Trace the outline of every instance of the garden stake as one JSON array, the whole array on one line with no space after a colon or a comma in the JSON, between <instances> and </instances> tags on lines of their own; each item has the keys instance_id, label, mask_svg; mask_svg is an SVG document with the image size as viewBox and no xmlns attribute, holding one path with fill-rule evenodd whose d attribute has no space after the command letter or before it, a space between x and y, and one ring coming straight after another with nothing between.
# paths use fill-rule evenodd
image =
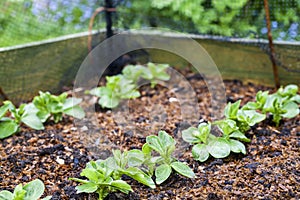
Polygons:
<instances>
[{"instance_id":1,"label":"garden stake","mask_svg":"<svg viewBox=\"0 0 300 200\"><path fill-rule=\"evenodd\" d=\"M88 51L90 52L92 49L92 31L94 20L97 15L98 14L104 11L108 12L108 13L112 12L116 12L116 8L108 8L104 7L100 7L96 9L91 18L89 22L89 28L88 32L89 30L88 41ZM107 32L108 34L108 31Z\"/></svg>"},{"instance_id":2,"label":"garden stake","mask_svg":"<svg viewBox=\"0 0 300 200\"><path fill-rule=\"evenodd\" d=\"M264 6L266 17L266 22L268 33L268 37L270 52L270 58L272 63L274 79L275 83L276 90L277 89L281 86L280 85L278 73L278 70L275 59L275 51L273 43L271 30L270 19L269 9L268 0L264 0Z\"/></svg>"}]
</instances>

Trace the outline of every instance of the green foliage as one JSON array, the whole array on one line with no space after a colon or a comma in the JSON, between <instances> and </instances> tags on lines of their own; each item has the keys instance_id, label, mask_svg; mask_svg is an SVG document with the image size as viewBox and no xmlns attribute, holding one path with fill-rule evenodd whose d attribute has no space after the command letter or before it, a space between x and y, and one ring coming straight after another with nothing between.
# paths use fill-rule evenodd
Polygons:
<instances>
[{"instance_id":1,"label":"green foliage","mask_svg":"<svg viewBox=\"0 0 300 200\"><path fill-rule=\"evenodd\" d=\"M134 149L129 151L128 154L128 165L131 166L135 166L140 168L144 171L151 177L152 177L154 172L157 159L159 159L159 157L157 156L152 156L152 150L147 143L145 143L142 148L142 150Z\"/></svg>"},{"instance_id":2,"label":"green foliage","mask_svg":"<svg viewBox=\"0 0 300 200\"><path fill-rule=\"evenodd\" d=\"M240 109L240 100L232 104L229 101L224 110L225 119L219 120L212 123L203 123L199 124L198 128L192 127L182 131L182 137L184 141L194 145L192 149L192 153L195 160L202 162L206 161L210 155L216 158L223 158L228 156L232 150L232 152L246 154L246 150L244 144L239 141L250 142L250 140L243 134L250 129L250 127L262 121L266 118L266 113L271 113L273 116L273 120L278 127L281 118L293 118L299 114L299 109L297 103L300 104L300 95L297 94L298 90L298 86L294 85L289 85L284 88L282 86L276 93L269 95L267 90L266 92L259 91L256 95L256 102L248 102ZM212 130L211 125L216 125L221 133L221 136L214 136L216 135L211 133ZM263 113L255 111L258 110Z\"/></svg>"},{"instance_id":3,"label":"green foliage","mask_svg":"<svg viewBox=\"0 0 300 200\"><path fill-rule=\"evenodd\" d=\"M140 95L139 91L136 90L136 86L132 81L127 79L123 76L122 75L119 75L115 76L107 76L106 79L107 81L106 86L98 87L93 89L89 91L89 93L96 96L100 98L98 102L103 108L113 108L117 107L122 99L130 99L139 97Z\"/></svg>"},{"instance_id":4,"label":"green foliage","mask_svg":"<svg viewBox=\"0 0 300 200\"><path fill-rule=\"evenodd\" d=\"M195 176L194 172L185 164L178 161L173 157L172 156L173 151L174 153L176 143L174 139L164 131L159 131L158 136L152 135L146 137L146 143L150 148L158 153L159 153L159 157L156 159L156 163L158 166L155 170L156 183L159 184L163 183L167 178L171 175L172 169L176 171L178 173L189 178L194 178Z\"/></svg>"},{"instance_id":5,"label":"green foliage","mask_svg":"<svg viewBox=\"0 0 300 200\"><path fill-rule=\"evenodd\" d=\"M34 97L33 102L32 102L35 108L36 106L37 111L37 115L40 119L43 122L47 121L52 116L55 122L56 123L62 120L63 113L79 119L84 118L85 114L83 110L79 105L81 103L82 99L71 97L72 98L67 98L67 93L63 93L59 96L53 95L48 92L43 92L39 91L39 96Z\"/></svg>"},{"instance_id":6,"label":"green foliage","mask_svg":"<svg viewBox=\"0 0 300 200\"><path fill-rule=\"evenodd\" d=\"M241 153L246 154L246 150L244 144L237 140L247 142L251 141L241 132L240 132L238 127L235 121L228 119L224 119L226 120L221 120L214 123L219 129L222 133L222 136L218 137L214 136L211 132L211 123L200 123L198 127L199 128L191 127L183 131L182 132L182 136L183 140L192 144L195 144L192 149L192 154L195 160L200 160L198 161L203 162L208 159L210 155L216 158L223 158L227 157L230 153L230 151L237 153Z\"/></svg>"},{"instance_id":7,"label":"green foliage","mask_svg":"<svg viewBox=\"0 0 300 200\"><path fill-rule=\"evenodd\" d=\"M243 0L239 1L225 0L170 0L164 1L156 0L150 1L128 0L123 0L123 6L118 7L120 13L121 13L119 21L120 26L124 24L126 28L155 27L161 27L179 31L204 34L208 34L238 37L248 37L252 38L259 37L267 38L267 34L263 31L266 27L264 5L262 1L258 0ZM291 1L287 5L285 0L280 0L276 1L269 1L270 12L272 25L273 38L277 39L290 40L299 40L300 38L296 33L300 31L298 25L299 19L300 5L299 1ZM141 15L141 10L143 11Z\"/></svg>"},{"instance_id":8,"label":"green foliage","mask_svg":"<svg viewBox=\"0 0 300 200\"><path fill-rule=\"evenodd\" d=\"M259 113L254 110L251 110L239 109L241 100L238 101L232 104L229 102L226 106L224 112L226 119L229 119L234 120L239 128L240 131L245 132L249 130L251 126L253 126L258 123L262 121L266 118L266 115L264 114Z\"/></svg>"},{"instance_id":9,"label":"green foliage","mask_svg":"<svg viewBox=\"0 0 300 200\"><path fill-rule=\"evenodd\" d=\"M37 1L33 0L9 0L5 1L0 1L0 6L2 9L0 15L0 47L16 45L31 42L47 39L64 35L87 31L87 26L89 22L89 19L92 14L91 10L95 10L99 5L96 0L60 1L55 1L41 0ZM102 27L105 27L102 21L97 24Z\"/></svg>"},{"instance_id":10,"label":"green foliage","mask_svg":"<svg viewBox=\"0 0 300 200\"><path fill-rule=\"evenodd\" d=\"M121 152L120 150L114 150L113 152L113 156L112 158L108 158L107 162L109 167L114 170L114 172L113 176L119 178L123 175L123 174L128 176L143 184L148 186L151 188L155 188L155 184L149 175L148 175L143 171L137 167L132 165L132 163L129 163L129 155L131 151L128 152L126 151L122 153Z\"/></svg>"},{"instance_id":11,"label":"green foliage","mask_svg":"<svg viewBox=\"0 0 300 200\"><path fill-rule=\"evenodd\" d=\"M40 92L39 96L34 97L33 102L28 104L22 104L17 108L9 101L5 101L3 106L0 109L0 139L6 138L19 131L19 128L22 123L33 129L38 130L43 130L44 128L43 123L53 116L54 120L56 123L62 119L62 115L65 114L72 116L76 118L82 118L86 115L83 110L78 104L83 100L76 98L67 98L66 92L58 96L52 95L48 92Z\"/></svg>"},{"instance_id":12,"label":"green foliage","mask_svg":"<svg viewBox=\"0 0 300 200\"><path fill-rule=\"evenodd\" d=\"M100 97L98 101L102 108L114 108L118 106L120 102L124 99L133 99L138 97L141 95L137 89L138 85L137 85L140 78L150 81L152 89L156 85L159 80L166 81L170 79L170 75L166 71L169 65L165 64L160 64L148 63L147 67L140 65L128 65L124 67L121 74L113 76L106 76L106 85L104 86L94 88L91 90L86 92L90 94L95 96Z\"/></svg>"},{"instance_id":13,"label":"green foliage","mask_svg":"<svg viewBox=\"0 0 300 200\"><path fill-rule=\"evenodd\" d=\"M151 85L151 88L154 88L159 80L166 81L167 81L170 79L170 75L168 73L167 75L166 69L170 66L167 64L160 64L148 63L146 69L145 67L141 75L142 77L143 78L150 81Z\"/></svg>"},{"instance_id":14,"label":"green foliage","mask_svg":"<svg viewBox=\"0 0 300 200\"><path fill-rule=\"evenodd\" d=\"M102 160L97 160L99 161L91 161L87 164L85 169L83 169L80 175L85 177L89 179L85 180L77 178L70 178L70 180L73 180L81 183L82 184L76 187L77 193L94 193L94 192L98 193L99 197L98 198L99 200L103 200L109 193L119 191L124 193L127 194L132 190L131 186L124 181L117 178L113 177L114 169L110 168L110 167L107 162L106 162Z\"/></svg>"},{"instance_id":15,"label":"green foliage","mask_svg":"<svg viewBox=\"0 0 300 200\"><path fill-rule=\"evenodd\" d=\"M38 117L37 116L37 111L34 109L28 104L22 104L18 109L9 101L5 101L3 106L0 109L0 139L2 139L10 136L15 133L19 131L19 126L23 123L27 125L29 127L36 130L40 130L44 129L44 127L42 123ZM11 117L6 117L9 113Z\"/></svg>"},{"instance_id":16,"label":"green foliage","mask_svg":"<svg viewBox=\"0 0 300 200\"><path fill-rule=\"evenodd\" d=\"M128 80L130 80L134 83L136 84L145 70L145 67L141 65L127 65L127 67L126 65L122 71L123 76Z\"/></svg>"},{"instance_id":17,"label":"green foliage","mask_svg":"<svg viewBox=\"0 0 300 200\"><path fill-rule=\"evenodd\" d=\"M283 118L293 118L299 114L299 110L298 105L300 102L300 95L296 93L298 92L298 86L296 85L291 84L284 87L280 87L276 93L272 94L268 94L267 90L266 92L259 91L256 96L256 102L248 102L242 109L247 111L248 112L247 110L260 110L261 112L266 114L269 113L273 116L273 121L275 122L276 126L279 126L280 120Z\"/></svg>"},{"instance_id":18,"label":"green foliage","mask_svg":"<svg viewBox=\"0 0 300 200\"><path fill-rule=\"evenodd\" d=\"M30 182L23 186L22 185L22 184L17 185L12 194L11 192L10 192L6 190L1 191L0 194L0 199L3 200L36 200L40 198L44 192L45 187L42 181L38 179L37 179ZM46 196L48 197L43 198L43 200L50 200L51 198L51 196Z\"/></svg>"}]
</instances>

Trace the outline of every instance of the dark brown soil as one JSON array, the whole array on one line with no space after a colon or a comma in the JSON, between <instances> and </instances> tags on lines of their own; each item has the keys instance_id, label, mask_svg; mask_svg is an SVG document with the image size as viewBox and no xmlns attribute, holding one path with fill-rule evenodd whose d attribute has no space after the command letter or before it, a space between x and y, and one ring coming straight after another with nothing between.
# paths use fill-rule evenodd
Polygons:
<instances>
[{"instance_id":1,"label":"dark brown soil","mask_svg":"<svg viewBox=\"0 0 300 200\"><path fill-rule=\"evenodd\" d=\"M67 179L71 177L78 177L88 160L107 157L110 149L118 147L122 150L140 148L144 142L147 135L154 134L159 130L163 129L178 139L178 149L176 156L193 168L197 178L191 180L178 175L174 174L164 183L155 189L151 189L125 177L126 181L132 185L134 192L128 195L120 194L112 194L106 199L231 199L300 199L300 116L289 120L283 120L280 127L276 128L269 118L250 130L246 135L253 140L246 145L248 155L234 154L223 160L210 158L207 162L201 163L194 161L190 152L191 146L181 141L179 137L182 129L186 128L191 124L197 124L199 120L210 120L210 114L213 109L210 105L210 95L203 79L188 72L183 72L197 93L199 112L195 119L188 122L181 118L180 103L169 100L176 95L166 88L158 85L154 90L145 85L141 89L142 97L129 101L129 110L131 123L116 123L113 114L119 112L100 109L92 121L93 113L89 113L86 120L73 124L73 119L66 117L60 124L47 123L45 131L35 131L22 127L21 132L9 138L2 140L0 144L1 165L0 176L0 190L6 189L12 191L15 186L20 183L25 183L37 178L41 179L46 185L45 195L52 195L54 199L95 199L94 195L81 194L77 195L75 189L76 183ZM225 81L227 101L235 101L241 98L243 103L254 99L257 90L265 90L269 88L251 84L243 84L238 81ZM85 97L89 104L93 103L92 97Z\"/></svg>"}]
</instances>

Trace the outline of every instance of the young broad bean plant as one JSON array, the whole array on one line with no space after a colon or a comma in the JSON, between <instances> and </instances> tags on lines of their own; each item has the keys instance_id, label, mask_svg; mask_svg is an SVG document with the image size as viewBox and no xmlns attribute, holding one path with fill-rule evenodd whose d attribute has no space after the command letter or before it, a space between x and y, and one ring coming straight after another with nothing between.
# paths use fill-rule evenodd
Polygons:
<instances>
[{"instance_id":1,"label":"young broad bean plant","mask_svg":"<svg viewBox=\"0 0 300 200\"><path fill-rule=\"evenodd\" d=\"M110 168L107 161L102 160L99 160L95 161L90 161L82 171L80 175L85 177L89 180L87 180L76 178L70 178L70 180L73 180L78 182L82 184L76 187L77 193L92 193L96 192L98 195L98 200L102 200L110 193L119 191L124 193L127 194L132 191L133 191L130 185L128 184L124 181L119 178L117 178L113 176L114 172L114 169Z\"/></svg>"},{"instance_id":2,"label":"young broad bean plant","mask_svg":"<svg viewBox=\"0 0 300 200\"><path fill-rule=\"evenodd\" d=\"M246 150L244 145L241 141L246 142L250 141L243 133L239 131L239 127L237 126L235 121L229 119L218 121L212 125L216 125L222 133L222 136L216 136L211 133L211 129L212 123L200 123L198 127L191 127L183 131L182 132L182 136L183 140L189 143L194 145L192 149L192 154L195 160L200 160L198 161L203 162L208 159L210 155L216 158L224 158L228 156L231 151L237 153L241 153L246 154Z\"/></svg>"},{"instance_id":3,"label":"young broad bean plant","mask_svg":"<svg viewBox=\"0 0 300 200\"><path fill-rule=\"evenodd\" d=\"M150 81L152 89L156 85L159 80L166 81L170 79L170 75L165 70L170 66L166 64L159 64L149 63L145 66L141 65L128 65L123 69L121 74L114 76L106 76L106 85L104 86L94 88L90 91L86 91L86 93L99 97L98 103L100 104L102 108L114 108L118 106L122 99L133 99L138 97L141 95L137 89L139 80L144 79Z\"/></svg>"},{"instance_id":4,"label":"young broad bean plant","mask_svg":"<svg viewBox=\"0 0 300 200\"><path fill-rule=\"evenodd\" d=\"M168 81L170 78L170 76L166 71L169 66L168 64L155 64L150 62L150 63L147 64L147 68L144 68L141 75L143 79L150 81L151 85L151 88L154 88L158 82L159 80L164 81Z\"/></svg>"},{"instance_id":5,"label":"young broad bean plant","mask_svg":"<svg viewBox=\"0 0 300 200\"><path fill-rule=\"evenodd\" d=\"M265 92L259 91L256 96L256 102L249 102L241 109L246 110L259 110L263 113L266 114L270 113L271 114L276 125L277 126L279 126L279 124L282 118L292 118L296 117L299 113L299 109L298 104L300 104L300 95L297 94L298 90L298 86L296 85L290 84L292 85L288 85L285 87L280 87L276 93L272 94L268 94L268 92Z\"/></svg>"},{"instance_id":6,"label":"young broad bean plant","mask_svg":"<svg viewBox=\"0 0 300 200\"><path fill-rule=\"evenodd\" d=\"M171 175L172 171L173 170L182 175L189 178L194 178L195 176L194 172L185 164L176 160L172 155L175 149L175 147L176 141L168 134L164 131L159 131L158 136L154 135L151 135L146 137L146 142L147 146L143 148L150 148L145 151L150 151L150 149L156 151L159 155L158 157L153 160L154 161L156 165L155 170L155 180L156 184L160 184L167 180L170 175Z\"/></svg>"},{"instance_id":7,"label":"young broad bean plant","mask_svg":"<svg viewBox=\"0 0 300 200\"><path fill-rule=\"evenodd\" d=\"M103 108L114 108L118 106L121 100L126 99L131 99L139 97L140 95L139 91L136 89L136 85L130 80L126 79L125 77L121 75L116 75L118 76L107 76L106 79L107 82L105 86L95 88L87 92L100 98L98 102Z\"/></svg>"},{"instance_id":8,"label":"young broad bean plant","mask_svg":"<svg viewBox=\"0 0 300 200\"><path fill-rule=\"evenodd\" d=\"M150 62L145 65L147 66L139 65L128 65L123 69L122 73L128 80L132 80L133 83L137 84L137 83L140 78L150 81L151 87L151 89L155 87L158 81L168 81L170 78L170 76L166 71L169 66L168 64L155 64Z\"/></svg>"},{"instance_id":9,"label":"young broad bean plant","mask_svg":"<svg viewBox=\"0 0 300 200\"><path fill-rule=\"evenodd\" d=\"M37 110L37 115L43 123L46 122L49 118L53 117L55 123L56 123L62 120L63 113L64 114L69 115L73 117L81 119L85 116L85 114L83 110L79 105L81 103L82 99L72 97L68 98L67 97L67 93L63 93L59 96L53 95L48 92L43 92L39 91L39 96L34 97L33 102L32 102L34 106Z\"/></svg>"},{"instance_id":10,"label":"young broad bean plant","mask_svg":"<svg viewBox=\"0 0 300 200\"><path fill-rule=\"evenodd\" d=\"M42 181L38 179L36 179L22 186L22 184L17 185L12 194L11 192L10 192L6 190L1 191L0 194L0 199L3 200L37 200L43 195L45 188L45 187ZM51 198L51 196L46 196L48 197L43 198L43 200L50 200Z\"/></svg>"},{"instance_id":11,"label":"young broad bean plant","mask_svg":"<svg viewBox=\"0 0 300 200\"><path fill-rule=\"evenodd\" d=\"M258 123L262 121L266 118L266 114L262 114L257 112L254 110L239 109L241 100L240 100L232 104L232 103L229 102L226 106L224 112L225 118L227 119L234 120L240 131L244 133L245 132L249 130L251 126L253 126Z\"/></svg>"},{"instance_id":12,"label":"young broad bean plant","mask_svg":"<svg viewBox=\"0 0 300 200\"><path fill-rule=\"evenodd\" d=\"M44 127L41 121L37 116L37 111L34 109L28 104L23 104L18 108L15 107L12 102L8 101L5 101L3 106L1 107L0 108L0 139L2 139L10 136L19 131L19 128L22 123L33 129L38 130L42 130L45 128Z\"/></svg>"},{"instance_id":13,"label":"young broad bean plant","mask_svg":"<svg viewBox=\"0 0 300 200\"><path fill-rule=\"evenodd\" d=\"M151 188L155 188L155 184L149 175L139 168L131 163L130 164L129 155L131 151L124 151L122 154L120 150L113 150L113 157L108 158L106 161L108 167L114 170L113 177L120 179L122 175L126 175L145 185L146 185Z\"/></svg>"}]
</instances>

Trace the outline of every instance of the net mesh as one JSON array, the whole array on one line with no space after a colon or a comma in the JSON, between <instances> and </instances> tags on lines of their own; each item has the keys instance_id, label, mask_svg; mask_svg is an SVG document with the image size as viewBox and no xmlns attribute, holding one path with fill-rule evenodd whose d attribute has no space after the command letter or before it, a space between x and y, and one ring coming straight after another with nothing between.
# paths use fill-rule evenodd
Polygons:
<instances>
[{"instance_id":1,"label":"net mesh","mask_svg":"<svg viewBox=\"0 0 300 200\"><path fill-rule=\"evenodd\" d=\"M190 33L204 36L209 39L241 44L240 50L247 51L249 46L259 47L264 52L271 55L267 39L267 30L264 6L264 1L260 0L170 0L166 1L156 0L149 1L131 0L114 0L113 5L118 9L113 14L113 28L116 32L120 30L145 28L152 27L180 32ZM0 0L0 48L34 42L65 35L88 31L90 19L97 8L105 5L105 0ZM32 83L41 88L39 84L43 84L45 77L52 81L52 84L61 87L65 82L56 83L59 79L64 80L64 76L78 68L87 53L87 43L86 35L79 40L74 40L63 41L56 44L46 45L47 50L37 47L14 52L10 49L2 49L0 53L0 87L8 97L19 95L16 101L27 99L30 92L38 92L32 89ZM296 0L269 0L270 22L273 38L275 42L275 56L276 64L284 71L294 73L300 73L300 28L299 24L300 18L300 2ZM93 30L99 30L106 27L104 12L96 15L93 25ZM93 36L94 46L106 37L102 34ZM45 70L51 71L55 67L60 68L61 77L55 73L46 73ZM17 81L8 77L17 76ZM0 101L4 96L0 94ZM47 67L42 67L43 62ZM39 80L34 81L33 77Z\"/></svg>"}]
</instances>

